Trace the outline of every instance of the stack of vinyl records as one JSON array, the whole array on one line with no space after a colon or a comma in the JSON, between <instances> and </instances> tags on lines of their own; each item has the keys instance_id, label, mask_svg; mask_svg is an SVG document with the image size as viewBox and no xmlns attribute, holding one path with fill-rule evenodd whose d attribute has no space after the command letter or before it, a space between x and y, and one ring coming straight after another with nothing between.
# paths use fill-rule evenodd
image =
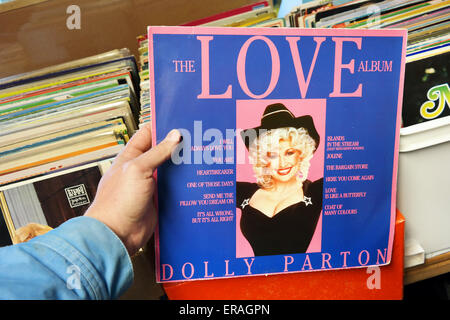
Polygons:
<instances>
[{"instance_id":1,"label":"stack of vinyl records","mask_svg":"<svg viewBox=\"0 0 450 320\"><path fill-rule=\"evenodd\" d=\"M389 0L384 1L380 0L332 1L322 1L311 1L294 8L285 18L291 27L322 28L351 28L366 29L399 28L408 30L408 42L407 53L409 57L425 55L431 49L442 49L449 46L449 34L450 0Z\"/></svg>"},{"instance_id":2,"label":"stack of vinyl records","mask_svg":"<svg viewBox=\"0 0 450 320\"><path fill-rule=\"evenodd\" d=\"M17 228L32 222L55 227L69 218L83 214L94 197L98 182L103 172L137 129L137 122L139 114L139 77L135 59L126 48L94 56L11 77L0 79L0 208L11 236Z\"/></svg>"},{"instance_id":3,"label":"stack of vinyl records","mask_svg":"<svg viewBox=\"0 0 450 320\"><path fill-rule=\"evenodd\" d=\"M261 1L256 3L255 3L207 17L197 20L182 24L184 26L197 26L220 27L280 27L285 26L285 18L277 18L276 10L270 5L268 1Z\"/></svg>"},{"instance_id":4,"label":"stack of vinyl records","mask_svg":"<svg viewBox=\"0 0 450 320\"><path fill-rule=\"evenodd\" d=\"M150 90L149 92L150 85L149 81L148 58L148 40L146 35L142 35L138 37L138 41L139 49L138 47L139 57L139 66L140 88L140 102L141 108L139 118L139 126L141 127L142 125L151 121L150 102Z\"/></svg>"},{"instance_id":5,"label":"stack of vinyl records","mask_svg":"<svg viewBox=\"0 0 450 320\"><path fill-rule=\"evenodd\" d=\"M408 126L450 115L448 108L439 108L434 111L431 102L429 110L421 107L430 99L438 100L437 94L441 96L443 102L448 90L450 51L450 0L391 0L387 1L377 0L358 0L354 1L330 0L317 0L307 2L294 8L285 17L287 24L292 27L321 28L347 28L374 29L391 28L408 30L404 101L402 114L403 126ZM432 96L428 96L428 91L435 92Z\"/></svg>"}]
</instances>

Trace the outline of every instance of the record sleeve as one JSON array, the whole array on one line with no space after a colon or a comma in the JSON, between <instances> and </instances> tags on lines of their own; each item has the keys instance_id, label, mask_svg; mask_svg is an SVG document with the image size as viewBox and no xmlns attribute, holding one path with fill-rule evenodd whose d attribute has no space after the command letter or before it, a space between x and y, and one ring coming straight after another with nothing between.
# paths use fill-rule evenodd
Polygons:
<instances>
[{"instance_id":1,"label":"record sleeve","mask_svg":"<svg viewBox=\"0 0 450 320\"><path fill-rule=\"evenodd\" d=\"M157 281L161 282L234 277L281 273L366 267L389 264L391 259L396 209L396 179L407 30L371 30L262 28L148 27L149 60L153 146L157 144L174 128L180 129L183 139L168 161L156 170L159 221L156 234Z\"/></svg>"},{"instance_id":2,"label":"record sleeve","mask_svg":"<svg viewBox=\"0 0 450 320\"><path fill-rule=\"evenodd\" d=\"M445 53L437 54L427 58L406 63L406 72L404 98L404 103L402 111L403 126L405 127L432 120L445 117L450 115L450 90L449 86L450 54L450 49Z\"/></svg>"}]
</instances>

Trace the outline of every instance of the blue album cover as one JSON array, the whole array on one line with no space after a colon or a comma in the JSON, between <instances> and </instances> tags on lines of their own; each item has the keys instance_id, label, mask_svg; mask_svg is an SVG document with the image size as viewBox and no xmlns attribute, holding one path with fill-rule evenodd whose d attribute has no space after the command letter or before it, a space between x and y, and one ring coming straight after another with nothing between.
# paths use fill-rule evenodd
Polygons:
<instances>
[{"instance_id":1,"label":"blue album cover","mask_svg":"<svg viewBox=\"0 0 450 320\"><path fill-rule=\"evenodd\" d=\"M363 267L390 264L394 233L397 166L407 31L403 30L356 30L334 29L165 27L148 27L149 61L153 144L159 143L174 127L181 132L183 139L168 161L157 169L157 205L159 220L156 232L157 282L181 281Z\"/></svg>"}]
</instances>

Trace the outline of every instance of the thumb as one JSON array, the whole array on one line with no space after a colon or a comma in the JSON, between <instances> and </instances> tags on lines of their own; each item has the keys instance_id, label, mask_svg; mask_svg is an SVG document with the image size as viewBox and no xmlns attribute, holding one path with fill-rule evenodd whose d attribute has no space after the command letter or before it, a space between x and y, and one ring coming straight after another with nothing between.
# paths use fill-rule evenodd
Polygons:
<instances>
[{"instance_id":1,"label":"thumb","mask_svg":"<svg viewBox=\"0 0 450 320\"><path fill-rule=\"evenodd\" d=\"M170 158L171 154L177 145L180 141L181 135L179 131L173 128L168 134L163 141L160 142L160 143L144 153L134 160L135 164L143 170L144 172L153 171L165 161Z\"/></svg>"}]
</instances>

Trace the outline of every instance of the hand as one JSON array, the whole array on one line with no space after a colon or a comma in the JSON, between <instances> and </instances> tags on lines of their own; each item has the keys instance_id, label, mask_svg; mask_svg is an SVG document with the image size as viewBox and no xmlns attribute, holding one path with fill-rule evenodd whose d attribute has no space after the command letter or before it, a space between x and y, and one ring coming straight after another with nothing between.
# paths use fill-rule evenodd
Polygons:
<instances>
[{"instance_id":1,"label":"hand","mask_svg":"<svg viewBox=\"0 0 450 320\"><path fill-rule=\"evenodd\" d=\"M155 169L161 164L168 159L180 140L180 133L176 130L172 130L162 142L151 149L151 131L150 126L146 125L136 132L127 144L123 151L117 156L109 170L104 174L100 181L95 198L85 215L98 219L110 228L122 241L131 256L150 239L156 225L157 217L153 201L153 196L156 185L153 175Z\"/></svg>"}]
</instances>

